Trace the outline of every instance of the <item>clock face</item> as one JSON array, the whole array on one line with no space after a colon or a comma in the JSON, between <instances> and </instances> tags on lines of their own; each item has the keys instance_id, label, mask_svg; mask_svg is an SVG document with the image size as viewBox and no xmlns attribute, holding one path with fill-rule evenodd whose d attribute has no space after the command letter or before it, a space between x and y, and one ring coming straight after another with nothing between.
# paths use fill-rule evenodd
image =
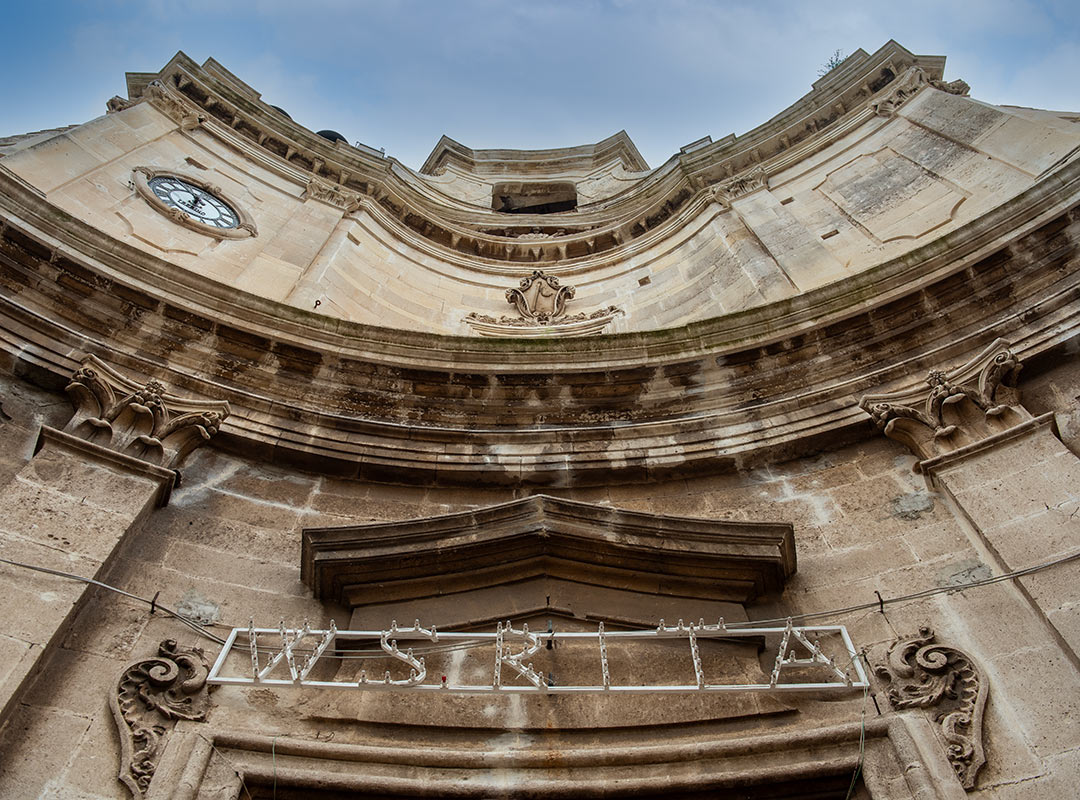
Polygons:
<instances>
[{"instance_id":1,"label":"clock face","mask_svg":"<svg viewBox=\"0 0 1080 800\"><path fill-rule=\"evenodd\" d=\"M219 229L233 229L238 227L240 221L237 212L222 200L210 192L179 178L167 176L156 176L147 181L151 190L164 204L183 212L192 218L208 226Z\"/></svg>"}]
</instances>

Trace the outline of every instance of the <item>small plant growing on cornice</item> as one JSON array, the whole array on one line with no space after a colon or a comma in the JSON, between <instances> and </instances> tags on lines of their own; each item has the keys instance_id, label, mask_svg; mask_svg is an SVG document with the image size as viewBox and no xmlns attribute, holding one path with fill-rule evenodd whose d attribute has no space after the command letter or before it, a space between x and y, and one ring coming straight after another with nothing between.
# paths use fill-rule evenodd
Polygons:
<instances>
[{"instance_id":1,"label":"small plant growing on cornice","mask_svg":"<svg viewBox=\"0 0 1080 800\"><path fill-rule=\"evenodd\" d=\"M819 77L826 75L834 69L840 66L846 59L846 57L841 49L837 49L833 53L819 69L818 74Z\"/></svg>"}]
</instances>

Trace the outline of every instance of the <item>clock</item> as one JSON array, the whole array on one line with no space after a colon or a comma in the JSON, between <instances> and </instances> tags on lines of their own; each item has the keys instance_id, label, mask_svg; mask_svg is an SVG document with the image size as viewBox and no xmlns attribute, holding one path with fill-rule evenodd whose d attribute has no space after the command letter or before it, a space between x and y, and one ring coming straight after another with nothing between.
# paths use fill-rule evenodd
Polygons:
<instances>
[{"instance_id":1,"label":"clock","mask_svg":"<svg viewBox=\"0 0 1080 800\"><path fill-rule=\"evenodd\" d=\"M179 210L206 225L220 229L229 229L236 228L240 221L238 214L223 200L211 192L178 177L162 175L149 179L148 184L151 190L165 204Z\"/></svg>"},{"instance_id":2,"label":"clock","mask_svg":"<svg viewBox=\"0 0 1080 800\"><path fill-rule=\"evenodd\" d=\"M135 189L151 206L177 223L195 231L217 238L229 238L234 239L255 236L257 232L253 220L243 207L224 195L222 189L198 177L154 168L139 166L133 170L133 184Z\"/></svg>"}]
</instances>

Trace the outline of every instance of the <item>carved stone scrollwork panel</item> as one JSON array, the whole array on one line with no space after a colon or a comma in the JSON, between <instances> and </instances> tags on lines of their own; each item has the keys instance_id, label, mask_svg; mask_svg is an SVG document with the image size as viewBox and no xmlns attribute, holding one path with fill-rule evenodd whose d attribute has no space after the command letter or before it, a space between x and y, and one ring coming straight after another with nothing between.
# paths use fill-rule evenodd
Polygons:
<instances>
[{"instance_id":1,"label":"carved stone scrollwork panel","mask_svg":"<svg viewBox=\"0 0 1080 800\"><path fill-rule=\"evenodd\" d=\"M929 85L941 91L960 96L968 96L971 87L963 80L958 79L948 82L941 80L928 80Z\"/></svg>"},{"instance_id":2,"label":"carved stone scrollwork panel","mask_svg":"<svg viewBox=\"0 0 1080 800\"><path fill-rule=\"evenodd\" d=\"M558 278L535 270L531 276L521 280L519 287L507 290L506 295L507 302L515 306L522 318L540 323L544 323L558 318L564 315L566 302L575 296L575 289L571 286L561 285Z\"/></svg>"},{"instance_id":3,"label":"carved stone scrollwork panel","mask_svg":"<svg viewBox=\"0 0 1080 800\"><path fill-rule=\"evenodd\" d=\"M138 660L124 669L110 698L110 704L121 742L121 762L118 778L137 800L142 800L148 789L162 752L165 738L177 720L204 721L210 708L206 680L210 668L201 649L181 650L173 639L160 642L157 656Z\"/></svg>"},{"instance_id":4,"label":"carved stone scrollwork panel","mask_svg":"<svg viewBox=\"0 0 1080 800\"><path fill-rule=\"evenodd\" d=\"M922 68L917 66L912 66L901 76L891 84L891 90L886 96L871 104L872 111L879 116L888 118L893 116L898 108L925 86L929 85L926 74Z\"/></svg>"},{"instance_id":5,"label":"carved stone scrollwork panel","mask_svg":"<svg viewBox=\"0 0 1080 800\"><path fill-rule=\"evenodd\" d=\"M76 411L64 431L80 438L167 469L175 469L190 451L213 436L229 413L228 402L191 400L168 395L163 384L153 379L142 386L112 369L94 356L86 356L66 387Z\"/></svg>"},{"instance_id":6,"label":"carved stone scrollwork panel","mask_svg":"<svg viewBox=\"0 0 1080 800\"><path fill-rule=\"evenodd\" d=\"M1005 341L999 339L967 364L948 372L937 369L929 370L924 387L900 392L864 395L859 404L886 435L909 446L916 455L925 460L993 435L1018 422L1031 418L1021 406L1016 381L1022 366Z\"/></svg>"},{"instance_id":7,"label":"carved stone scrollwork panel","mask_svg":"<svg viewBox=\"0 0 1080 800\"><path fill-rule=\"evenodd\" d=\"M978 771L986 761L982 743L982 720L988 692L988 686L981 672L969 656L955 648L935 643L933 630L923 627L918 635L898 640L887 649L884 662L875 665L874 673L885 683L888 701L895 710L918 708L932 714L938 732L945 741L946 756L965 789L973 789Z\"/></svg>"}]
</instances>

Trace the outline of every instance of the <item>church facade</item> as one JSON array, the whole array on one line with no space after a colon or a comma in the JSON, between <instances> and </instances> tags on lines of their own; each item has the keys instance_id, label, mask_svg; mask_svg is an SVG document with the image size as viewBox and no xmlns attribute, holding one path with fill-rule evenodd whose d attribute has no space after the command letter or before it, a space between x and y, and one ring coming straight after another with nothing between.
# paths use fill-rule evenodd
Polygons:
<instances>
[{"instance_id":1,"label":"church facade","mask_svg":"<svg viewBox=\"0 0 1080 800\"><path fill-rule=\"evenodd\" d=\"M858 50L791 106L746 135L696 141L651 169L623 131L595 144L539 151L475 150L444 136L418 172L333 131L308 131L211 58L200 66L181 52L157 73L128 73L128 94L85 125L0 139L0 604L0 796L14 798L352 798L459 797L1070 798L1080 775L1080 255L1080 115L978 102L964 81L944 81L944 57L915 55L892 41L871 55Z\"/></svg>"}]
</instances>

